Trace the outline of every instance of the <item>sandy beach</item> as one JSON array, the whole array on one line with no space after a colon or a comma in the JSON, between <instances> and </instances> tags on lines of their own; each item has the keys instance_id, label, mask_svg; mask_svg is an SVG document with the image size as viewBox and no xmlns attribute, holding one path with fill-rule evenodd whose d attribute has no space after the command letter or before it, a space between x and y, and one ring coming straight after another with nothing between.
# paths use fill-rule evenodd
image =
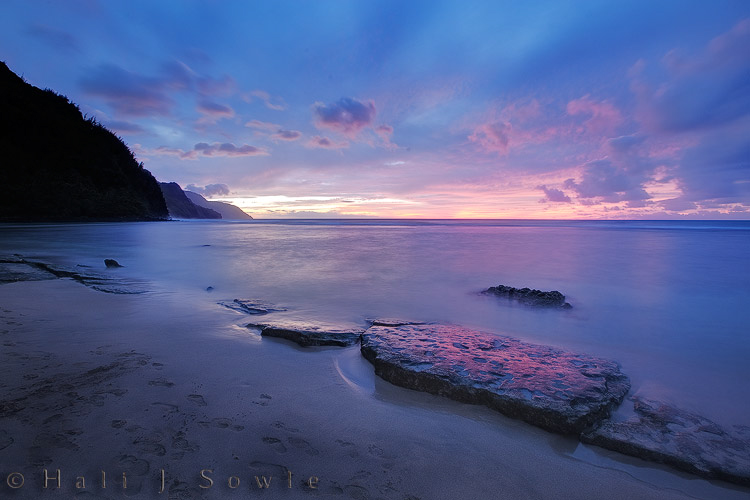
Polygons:
<instances>
[{"instance_id":1,"label":"sandy beach","mask_svg":"<svg viewBox=\"0 0 750 500\"><path fill-rule=\"evenodd\" d=\"M266 498L322 497L372 499L506 498L510 499L579 498L746 498L749 490L719 482L710 482L660 466L579 444L575 439L557 436L487 410L392 386L376 378L371 367L359 354L359 348L301 348L287 341L262 338L244 326L248 317L217 305L213 297L186 302L164 293L124 295L102 293L66 279L0 285L2 360L0 450L3 498L250 498L261 494Z\"/></svg>"}]
</instances>

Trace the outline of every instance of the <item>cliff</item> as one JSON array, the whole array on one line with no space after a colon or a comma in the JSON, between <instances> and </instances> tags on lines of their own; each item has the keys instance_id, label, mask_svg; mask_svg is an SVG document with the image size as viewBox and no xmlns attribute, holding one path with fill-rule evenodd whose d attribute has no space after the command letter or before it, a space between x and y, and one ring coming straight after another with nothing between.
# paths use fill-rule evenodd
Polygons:
<instances>
[{"instance_id":1,"label":"cliff","mask_svg":"<svg viewBox=\"0 0 750 500\"><path fill-rule=\"evenodd\" d=\"M0 62L0 147L3 157L0 167L3 189L0 199L0 220L147 220L167 218L167 207L155 178L139 163L123 141L92 118L85 118L76 104L51 90L42 90L27 83L9 69L5 63Z\"/></svg>"}]
</instances>

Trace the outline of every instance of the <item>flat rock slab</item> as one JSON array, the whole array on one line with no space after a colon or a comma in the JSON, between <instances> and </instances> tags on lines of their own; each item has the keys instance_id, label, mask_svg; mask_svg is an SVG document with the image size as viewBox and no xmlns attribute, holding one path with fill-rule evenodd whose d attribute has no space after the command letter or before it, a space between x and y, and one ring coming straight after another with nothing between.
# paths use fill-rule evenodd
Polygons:
<instances>
[{"instance_id":1,"label":"flat rock slab","mask_svg":"<svg viewBox=\"0 0 750 500\"><path fill-rule=\"evenodd\" d=\"M513 338L476 331L453 325L424 324L393 327L373 326L362 335L361 353L375 366L376 374L395 385L439 395L463 402L485 405L507 415L555 432L577 434L609 415L611 409L620 404L630 387L629 379L621 371L617 363L585 355L568 352L547 346L529 344Z\"/></svg>"},{"instance_id":2,"label":"flat rock slab","mask_svg":"<svg viewBox=\"0 0 750 500\"><path fill-rule=\"evenodd\" d=\"M353 345L359 341L364 329L354 325L323 322L315 322L299 319L276 319L261 323L249 323L247 327L260 329L262 336L283 338L294 342L304 347L313 346L334 346L345 347Z\"/></svg>"},{"instance_id":3,"label":"flat rock slab","mask_svg":"<svg viewBox=\"0 0 750 500\"><path fill-rule=\"evenodd\" d=\"M719 479L750 486L750 426L737 426L732 430L726 429L706 418L660 402L633 397L635 416L623 422L604 421L597 427L582 434L581 441L629 455L666 464L711 479Z\"/></svg>"},{"instance_id":4,"label":"flat rock slab","mask_svg":"<svg viewBox=\"0 0 750 500\"><path fill-rule=\"evenodd\" d=\"M271 304L270 304L258 299L235 299L231 301L220 301L218 304L236 311L253 315L264 315L273 312L282 312L288 310Z\"/></svg>"},{"instance_id":5,"label":"flat rock slab","mask_svg":"<svg viewBox=\"0 0 750 500\"><path fill-rule=\"evenodd\" d=\"M565 296L560 292L555 290L551 291L543 291L535 289L525 288L519 288L503 285L488 288L481 293L487 295L491 295L516 301L529 306L570 309L572 306L565 301Z\"/></svg>"},{"instance_id":6,"label":"flat rock slab","mask_svg":"<svg viewBox=\"0 0 750 500\"><path fill-rule=\"evenodd\" d=\"M0 283L9 283L23 281L35 281L56 279L57 277L51 273L22 262L4 262L0 261Z\"/></svg>"}]
</instances>

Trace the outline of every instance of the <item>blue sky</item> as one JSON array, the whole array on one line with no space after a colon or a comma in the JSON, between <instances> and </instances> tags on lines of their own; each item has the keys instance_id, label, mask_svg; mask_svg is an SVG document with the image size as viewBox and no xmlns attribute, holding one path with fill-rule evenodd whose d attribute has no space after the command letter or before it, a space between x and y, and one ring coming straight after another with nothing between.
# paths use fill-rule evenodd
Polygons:
<instances>
[{"instance_id":1,"label":"blue sky","mask_svg":"<svg viewBox=\"0 0 750 500\"><path fill-rule=\"evenodd\" d=\"M6 0L0 7L0 58L34 85L61 92L120 135L159 180L177 182L212 198L234 201L256 217L324 217L749 218L750 199L750 2L588 1L520 2L321 1L317 2L81 1L51 2Z\"/></svg>"}]
</instances>

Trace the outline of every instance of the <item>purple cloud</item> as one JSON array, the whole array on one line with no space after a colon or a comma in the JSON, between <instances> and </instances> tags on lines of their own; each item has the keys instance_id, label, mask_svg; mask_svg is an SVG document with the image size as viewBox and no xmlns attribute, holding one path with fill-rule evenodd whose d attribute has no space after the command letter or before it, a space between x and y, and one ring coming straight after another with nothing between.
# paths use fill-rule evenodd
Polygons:
<instances>
[{"instance_id":1,"label":"purple cloud","mask_svg":"<svg viewBox=\"0 0 750 500\"><path fill-rule=\"evenodd\" d=\"M642 184L645 180L643 176L636 175L621 167L616 166L608 159L590 161L584 165L581 179L578 183L573 179L567 179L564 184L564 188L574 190L580 198L589 199L589 201L617 202L624 201L635 201L649 199L650 195L643 189Z\"/></svg>"},{"instance_id":2,"label":"purple cloud","mask_svg":"<svg viewBox=\"0 0 750 500\"><path fill-rule=\"evenodd\" d=\"M266 150L245 144L239 147L231 143L214 143L210 144L202 142L195 144L192 150L186 151L176 148L171 148L164 146L160 146L153 150L154 154L176 156L182 159L195 160L199 155L206 156L223 156L230 157L253 156L268 156L269 154Z\"/></svg>"},{"instance_id":3,"label":"purple cloud","mask_svg":"<svg viewBox=\"0 0 750 500\"><path fill-rule=\"evenodd\" d=\"M185 189L202 195L206 197L211 197L216 195L221 196L225 196L230 194L229 187L225 184L209 184L203 187L197 186L193 184L188 184Z\"/></svg>"},{"instance_id":4,"label":"purple cloud","mask_svg":"<svg viewBox=\"0 0 750 500\"><path fill-rule=\"evenodd\" d=\"M313 113L316 127L329 129L338 132L351 138L355 136L364 128L370 125L374 119L376 114L375 104L371 101L363 102L350 98L341 98L337 102L326 105L322 103L317 103L313 105Z\"/></svg>"},{"instance_id":5,"label":"purple cloud","mask_svg":"<svg viewBox=\"0 0 750 500\"><path fill-rule=\"evenodd\" d=\"M158 79L146 77L127 71L115 65L109 64L102 64L88 76L81 80L80 84L85 93L104 99L117 113L129 116L138 116L169 115L174 104L173 100L167 95L164 82Z\"/></svg>"},{"instance_id":6,"label":"purple cloud","mask_svg":"<svg viewBox=\"0 0 750 500\"><path fill-rule=\"evenodd\" d=\"M544 185L540 185L535 188L541 190L546 194L544 198L539 201L542 202L569 203L571 203L571 198L565 194L562 190L554 188L549 188Z\"/></svg>"},{"instance_id":7,"label":"purple cloud","mask_svg":"<svg viewBox=\"0 0 750 500\"><path fill-rule=\"evenodd\" d=\"M286 130L280 128L276 133L270 136L274 139L286 141L295 141L299 139L302 135L302 133L298 131L294 130Z\"/></svg>"},{"instance_id":8,"label":"purple cloud","mask_svg":"<svg viewBox=\"0 0 750 500\"><path fill-rule=\"evenodd\" d=\"M346 141L339 142L335 142L326 137L314 136L307 142L305 146L309 148L332 149L341 149L349 147Z\"/></svg>"},{"instance_id":9,"label":"purple cloud","mask_svg":"<svg viewBox=\"0 0 750 500\"><path fill-rule=\"evenodd\" d=\"M260 148L245 144L238 147L231 143L215 143L211 144L205 143L198 143L194 146L193 150L204 156L227 156L231 157L244 156L266 156L270 153Z\"/></svg>"},{"instance_id":10,"label":"purple cloud","mask_svg":"<svg viewBox=\"0 0 750 500\"><path fill-rule=\"evenodd\" d=\"M233 109L227 106L208 100L203 100L198 103L197 107L198 111L204 115L208 119L212 121L217 121L224 118L232 118L235 114Z\"/></svg>"}]
</instances>

